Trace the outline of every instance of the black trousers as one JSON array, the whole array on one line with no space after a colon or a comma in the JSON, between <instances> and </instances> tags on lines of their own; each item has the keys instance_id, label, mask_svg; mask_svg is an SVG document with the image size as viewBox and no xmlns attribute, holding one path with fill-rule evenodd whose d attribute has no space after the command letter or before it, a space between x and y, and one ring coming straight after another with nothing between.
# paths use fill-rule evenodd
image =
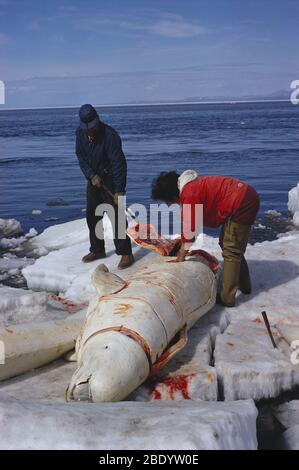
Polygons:
<instances>
[{"instance_id":1,"label":"black trousers","mask_svg":"<svg viewBox=\"0 0 299 470\"><path fill-rule=\"evenodd\" d=\"M116 238L121 235L118 232L118 208L115 204L111 196L102 188L95 187L88 181L87 188L87 198L86 219L89 230L90 242L90 251L94 253L105 252L105 246L103 226L103 216L96 216L95 213L97 207L101 204L108 204L114 207L115 215L114 220L110 216L111 212L107 209L107 214L111 221L113 227L114 239L114 243L117 255L127 255L132 253L131 242L128 236L123 233L123 238ZM125 217L125 213L120 215Z\"/></svg>"}]
</instances>

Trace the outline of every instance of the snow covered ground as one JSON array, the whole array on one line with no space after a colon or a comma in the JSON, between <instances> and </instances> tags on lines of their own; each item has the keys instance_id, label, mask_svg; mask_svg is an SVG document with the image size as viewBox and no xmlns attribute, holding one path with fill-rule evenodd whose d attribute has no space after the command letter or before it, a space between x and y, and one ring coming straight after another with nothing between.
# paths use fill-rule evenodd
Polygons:
<instances>
[{"instance_id":1,"label":"snow covered ground","mask_svg":"<svg viewBox=\"0 0 299 470\"><path fill-rule=\"evenodd\" d=\"M184 406L189 406L187 399L199 401L215 401L224 398L226 410L233 410L235 400L258 399L278 396L282 391L289 390L299 383L299 366L291 362L291 348L282 337L278 326L285 325L299 326L299 232L295 230L271 242L257 243L248 247L246 255L252 276L253 292L250 296L238 295L236 307L228 309L218 305L200 320L189 333L188 345L155 377L146 382L128 398L126 403L132 401L155 402L138 404L138 412L147 414L156 409L158 417L162 400L184 401ZM46 303L44 291L58 293L76 303L88 302L94 295L94 289L90 281L91 274L99 262L85 264L81 262L82 256L88 252L89 245L85 219L53 226L27 242L27 249L41 257L34 261L0 258L0 269L6 263L4 271L13 268L12 263L16 263L15 269L22 269L29 288L43 292L21 291L17 294L10 288L0 288L0 312L5 323L29 322L38 318L64 318L67 313L51 309ZM23 407L23 401L32 401L28 408L34 415L34 407L50 423L57 410L48 404L39 411L39 403L46 400L63 401L65 389L76 365L61 360L1 383L0 390L16 398L19 402L9 401L12 412ZM118 258L114 253L110 227L107 221L105 227L107 241L106 248L108 256L104 261L110 270L125 278L139 265L158 255L134 247L137 263L131 268L120 273L117 269ZM206 250L221 259L221 254L217 239L205 236L198 242ZM293 213L295 225L299 207L299 186L289 192L289 210ZM274 350L261 317L262 310L267 312L278 348ZM219 445L228 446L244 445L241 441L229 444L222 441L222 433L228 430L219 423ZM194 430L193 442L200 446L209 445L213 448L218 448L213 439L204 445ZM214 420L213 404L203 403L209 419ZM294 433L289 448L295 448L299 445L299 434ZM2 236L6 237L5 224L2 223ZM174 409L183 405L176 402ZM66 405L66 414L72 405ZM183 445L189 445L188 438ZM247 402L239 401L239 406ZM53 437L48 435L49 443ZM209 426L205 430L209 435ZM251 445L255 442L250 438Z\"/></svg>"},{"instance_id":2,"label":"snow covered ground","mask_svg":"<svg viewBox=\"0 0 299 470\"><path fill-rule=\"evenodd\" d=\"M22 271L25 277L29 288L58 293L72 301L79 302L89 301L95 295L95 290L90 281L91 274L99 263L98 261L91 263L82 263L81 258L89 252L89 241L88 232L85 219L81 219L59 225L53 226L46 230L40 235L34 238L31 246L35 253L43 254L48 253L47 256L40 257L32 267L28 266ZM114 253L114 245L112 239L112 229L109 220L105 218L104 230L105 228L106 250L107 258L103 261L110 271L115 272L120 258ZM148 260L152 255L136 246L133 250L136 262L132 268L123 271L121 275L128 276L140 263L145 256Z\"/></svg>"},{"instance_id":3,"label":"snow covered ground","mask_svg":"<svg viewBox=\"0 0 299 470\"><path fill-rule=\"evenodd\" d=\"M7 324L5 325L11 324L22 323L33 320L38 317L41 317L47 308L47 296L46 292L33 292L29 290L8 287L0 285L0 310L1 314L0 319L0 325Z\"/></svg>"},{"instance_id":4,"label":"snow covered ground","mask_svg":"<svg viewBox=\"0 0 299 470\"><path fill-rule=\"evenodd\" d=\"M190 334L189 345L163 370L156 381L151 381L135 393L134 399L175 398L180 400L187 380L188 384L187 394L190 398L217 399L218 387L217 376L225 399L231 400L252 398L256 399L273 397L299 383L299 370L290 363L290 351L273 350L260 313L265 310L274 329L276 323L288 323L299 324L299 309L298 300L294 293L299 291L299 233L293 232L275 241L259 243L248 247L247 256L253 281L253 293L249 296L239 295L235 308L215 307L208 328L203 322L207 324L209 315L199 322ZM87 233L84 220L65 224L65 234L64 243L69 245L63 247L63 237L59 240L54 227L51 234L44 233L42 238L33 239L36 247L51 250L48 255L37 260L35 264L26 267L23 271L30 288L59 292L71 300L80 302L89 300L94 294L94 289L89 280L95 264L85 265L79 261L88 248ZM221 259L221 252L216 238L204 236L202 247ZM116 270L117 260L113 253L105 262L112 271ZM138 263L147 261L149 256L157 256L137 249L145 257L139 259ZM180 376L179 385L171 378ZM120 273L126 277L130 270ZM217 343L213 354L213 342ZM113 249L110 241L108 249ZM224 328L218 325L225 322ZM225 330L224 335L217 334ZM74 238L70 237L74 230ZM53 250L59 245L60 249Z\"/></svg>"},{"instance_id":5,"label":"snow covered ground","mask_svg":"<svg viewBox=\"0 0 299 470\"><path fill-rule=\"evenodd\" d=\"M257 411L252 401L228 403L189 402L179 403L167 402L156 404L145 404L131 402L107 404L67 404L24 402L11 397L5 393L0 393L0 414L1 418L0 449L90 449L161 449L194 450L245 449L254 450L257 446L255 426Z\"/></svg>"},{"instance_id":6,"label":"snow covered ground","mask_svg":"<svg viewBox=\"0 0 299 470\"><path fill-rule=\"evenodd\" d=\"M299 305L296 293L299 292L299 233L270 243L266 242L249 247L247 256L253 280L253 295L239 297L236 307L231 309L226 309L230 320L230 324L223 335L217 336L214 355L216 367L220 383L223 388L224 397L229 400L250 397L256 399L275 397L285 390L291 389L294 385L299 384L299 368L291 363L291 350L281 341L279 333L275 328L275 324L299 324ZM266 311L279 349L273 348L262 320L261 311Z\"/></svg>"},{"instance_id":7,"label":"snow covered ground","mask_svg":"<svg viewBox=\"0 0 299 470\"><path fill-rule=\"evenodd\" d=\"M0 259L0 283L10 278L20 276L22 269L27 266L34 263L34 259L25 257L19 257L14 254L10 252L6 252Z\"/></svg>"}]
</instances>

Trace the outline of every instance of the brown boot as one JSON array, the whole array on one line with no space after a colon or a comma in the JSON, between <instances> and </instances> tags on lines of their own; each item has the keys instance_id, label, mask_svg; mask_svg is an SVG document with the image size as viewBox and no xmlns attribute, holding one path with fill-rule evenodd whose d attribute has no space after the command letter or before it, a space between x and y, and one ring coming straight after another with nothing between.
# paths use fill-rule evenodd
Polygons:
<instances>
[{"instance_id":1,"label":"brown boot","mask_svg":"<svg viewBox=\"0 0 299 470\"><path fill-rule=\"evenodd\" d=\"M82 259L82 261L86 263L96 261L94 260L102 259L106 257L106 253L104 252L96 253L90 252L89 254L85 255Z\"/></svg>"},{"instance_id":2,"label":"brown boot","mask_svg":"<svg viewBox=\"0 0 299 470\"><path fill-rule=\"evenodd\" d=\"M235 297L237 292L239 280L240 272L240 262L236 261L230 261L224 260L223 267L222 287L219 298L221 300L222 304L228 307L233 307L235 304Z\"/></svg>"},{"instance_id":3,"label":"brown boot","mask_svg":"<svg viewBox=\"0 0 299 470\"><path fill-rule=\"evenodd\" d=\"M221 294L219 293L217 293L216 300L216 304L217 304L227 307L234 307L235 305L235 301L232 303L228 304L223 302L221 296Z\"/></svg>"},{"instance_id":4,"label":"brown boot","mask_svg":"<svg viewBox=\"0 0 299 470\"><path fill-rule=\"evenodd\" d=\"M133 255L131 254L127 255L122 255L121 259L118 265L118 269L125 269L132 265L134 262L135 261Z\"/></svg>"}]
</instances>

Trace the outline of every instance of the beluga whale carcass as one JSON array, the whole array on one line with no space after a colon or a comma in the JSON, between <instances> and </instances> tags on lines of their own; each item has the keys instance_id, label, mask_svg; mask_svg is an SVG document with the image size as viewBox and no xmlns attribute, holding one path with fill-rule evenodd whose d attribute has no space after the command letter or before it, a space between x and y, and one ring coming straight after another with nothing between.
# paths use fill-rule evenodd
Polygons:
<instances>
[{"instance_id":1,"label":"beluga whale carcass","mask_svg":"<svg viewBox=\"0 0 299 470\"><path fill-rule=\"evenodd\" d=\"M169 256L157 258L138 269L125 281L109 271L105 265L99 265L93 273L92 280L98 295L90 302L85 323L76 344L78 366L66 391L66 400L71 401L113 402L124 399L149 377L153 375L187 344L187 332L197 320L214 306L216 297L218 270L217 260L201 250L191 254L184 263L174 262L174 258Z\"/></svg>"}]
</instances>

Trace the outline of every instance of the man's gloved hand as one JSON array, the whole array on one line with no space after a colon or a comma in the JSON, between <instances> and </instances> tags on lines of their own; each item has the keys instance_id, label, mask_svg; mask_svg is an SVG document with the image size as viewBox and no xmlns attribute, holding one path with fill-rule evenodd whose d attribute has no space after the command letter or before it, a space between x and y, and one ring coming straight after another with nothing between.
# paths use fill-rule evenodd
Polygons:
<instances>
[{"instance_id":1,"label":"man's gloved hand","mask_svg":"<svg viewBox=\"0 0 299 470\"><path fill-rule=\"evenodd\" d=\"M91 180L92 185L98 188L100 188L102 184L102 178L97 175L96 175L92 177Z\"/></svg>"},{"instance_id":2,"label":"man's gloved hand","mask_svg":"<svg viewBox=\"0 0 299 470\"><path fill-rule=\"evenodd\" d=\"M123 205L124 198L122 197L124 197L124 193L115 193L114 196L114 203L116 206L120 206Z\"/></svg>"}]
</instances>

